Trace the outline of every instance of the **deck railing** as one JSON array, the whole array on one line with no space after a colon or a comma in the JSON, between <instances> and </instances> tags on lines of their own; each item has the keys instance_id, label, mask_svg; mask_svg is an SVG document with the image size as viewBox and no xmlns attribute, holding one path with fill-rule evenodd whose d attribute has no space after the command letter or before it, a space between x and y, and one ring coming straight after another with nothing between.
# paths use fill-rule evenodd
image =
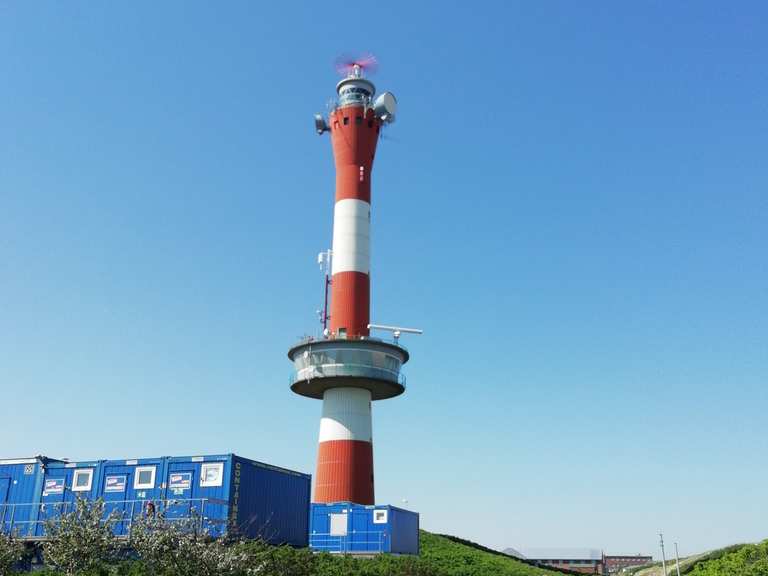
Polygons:
<instances>
[{"instance_id":1,"label":"deck railing","mask_svg":"<svg viewBox=\"0 0 768 576\"><path fill-rule=\"evenodd\" d=\"M355 532L350 532L346 535L335 535L328 533L311 533L309 539L310 547L319 550L326 551L332 553L353 554L379 553L384 552L385 531L357 531Z\"/></svg>"},{"instance_id":2,"label":"deck railing","mask_svg":"<svg viewBox=\"0 0 768 576\"><path fill-rule=\"evenodd\" d=\"M102 500L104 507L104 522L109 521L115 533L119 536L128 536L135 522L140 518L153 515L164 518L167 522L190 522L190 527L216 534L220 533L227 521L229 503L224 500L209 498L171 498L167 499L117 500ZM0 534L8 534L24 539L44 539L46 523L58 523L62 516L74 511L77 502L71 501L59 502L13 503L0 504ZM212 506L223 506L225 510L214 510Z\"/></svg>"}]
</instances>

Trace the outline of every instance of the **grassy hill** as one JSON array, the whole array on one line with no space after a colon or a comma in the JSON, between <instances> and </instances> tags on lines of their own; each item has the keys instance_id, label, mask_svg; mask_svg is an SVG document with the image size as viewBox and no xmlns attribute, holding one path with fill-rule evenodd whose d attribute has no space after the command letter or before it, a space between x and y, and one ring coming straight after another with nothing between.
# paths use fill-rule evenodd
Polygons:
<instances>
[{"instance_id":1,"label":"grassy hill","mask_svg":"<svg viewBox=\"0 0 768 576\"><path fill-rule=\"evenodd\" d=\"M319 576L495 576L562 576L558 573L530 565L496 551L491 550L470 542L447 536L420 531L420 557L400 557L384 555L371 559L359 559L326 554L316 555L317 561L312 574Z\"/></svg>"},{"instance_id":2,"label":"grassy hill","mask_svg":"<svg viewBox=\"0 0 768 576\"><path fill-rule=\"evenodd\" d=\"M758 544L740 544L700 554L682 558L680 562L680 575L697 576L768 576L768 540ZM660 561L650 565L629 570L630 576L663 576L663 570ZM675 561L667 562L667 576L676 576Z\"/></svg>"},{"instance_id":3,"label":"grassy hill","mask_svg":"<svg viewBox=\"0 0 768 576\"><path fill-rule=\"evenodd\" d=\"M768 576L768 539L758 544L748 544L733 546L710 553L692 565L685 572L681 567L681 572L693 576Z\"/></svg>"}]
</instances>

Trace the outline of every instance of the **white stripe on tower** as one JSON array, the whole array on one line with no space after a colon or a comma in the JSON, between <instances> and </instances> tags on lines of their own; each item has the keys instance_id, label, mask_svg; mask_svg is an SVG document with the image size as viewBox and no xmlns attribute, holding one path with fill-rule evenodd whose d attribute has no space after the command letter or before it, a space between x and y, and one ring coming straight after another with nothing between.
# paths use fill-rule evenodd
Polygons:
<instances>
[{"instance_id":1,"label":"white stripe on tower","mask_svg":"<svg viewBox=\"0 0 768 576\"><path fill-rule=\"evenodd\" d=\"M354 388L336 388L325 391L323 399L322 415L320 429L319 442L339 440L346 440L372 442L371 405L371 394L369 390Z\"/></svg>"},{"instance_id":2,"label":"white stripe on tower","mask_svg":"<svg viewBox=\"0 0 768 576\"><path fill-rule=\"evenodd\" d=\"M342 199L335 203L334 213L332 274L351 271L369 274L370 260L370 204L366 201L355 199Z\"/></svg>"}]
</instances>

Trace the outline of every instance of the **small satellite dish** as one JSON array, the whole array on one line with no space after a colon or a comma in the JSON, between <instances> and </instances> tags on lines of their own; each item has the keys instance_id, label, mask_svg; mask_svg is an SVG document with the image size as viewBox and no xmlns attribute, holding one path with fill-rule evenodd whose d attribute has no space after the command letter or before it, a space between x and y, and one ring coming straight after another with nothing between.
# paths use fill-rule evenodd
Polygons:
<instances>
[{"instance_id":1,"label":"small satellite dish","mask_svg":"<svg viewBox=\"0 0 768 576\"><path fill-rule=\"evenodd\" d=\"M321 114L315 114L314 117L315 124L315 128L318 134L321 135L326 131L329 131L329 128L324 118Z\"/></svg>"},{"instance_id":2,"label":"small satellite dish","mask_svg":"<svg viewBox=\"0 0 768 576\"><path fill-rule=\"evenodd\" d=\"M396 97L391 92L384 92L377 97L374 102L374 110L377 117L385 123L390 123L394 121L397 105Z\"/></svg>"}]
</instances>

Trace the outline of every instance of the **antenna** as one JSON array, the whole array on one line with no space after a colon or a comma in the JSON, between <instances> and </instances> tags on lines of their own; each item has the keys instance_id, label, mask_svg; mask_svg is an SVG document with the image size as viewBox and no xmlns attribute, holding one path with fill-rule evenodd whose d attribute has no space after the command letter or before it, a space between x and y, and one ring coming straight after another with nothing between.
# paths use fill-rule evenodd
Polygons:
<instances>
[{"instance_id":1,"label":"antenna","mask_svg":"<svg viewBox=\"0 0 768 576\"><path fill-rule=\"evenodd\" d=\"M329 288L331 281L332 249L327 250L319 253L317 257L317 261L321 271L324 271L324 299L322 312L318 310L318 317L323 326L323 335L327 337L328 333L327 323L330 318L328 311L328 304Z\"/></svg>"},{"instance_id":2,"label":"antenna","mask_svg":"<svg viewBox=\"0 0 768 576\"><path fill-rule=\"evenodd\" d=\"M325 132L330 130L324 117L320 114L315 114L314 117L315 129L319 136Z\"/></svg>"},{"instance_id":3,"label":"antenna","mask_svg":"<svg viewBox=\"0 0 768 576\"><path fill-rule=\"evenodd\" d=\"M368 324L368 330L380 330L392 332L395 342L397 342L402 333L419 335L423 334L423 330L419 329L394 326L386 325L372 324Z\"/></svg>"},{"instance_id":4,"label":"antenna","mask_svg":"<svg viewBox=\"0 0 768 576\"><path fill-rule=\"evenodd\" d=\"M385 124L394 122L397 108L397 102L395 96L390 92L383 92L374 100L373 105L376 116Z\"/></svg>"}]
</instances>

